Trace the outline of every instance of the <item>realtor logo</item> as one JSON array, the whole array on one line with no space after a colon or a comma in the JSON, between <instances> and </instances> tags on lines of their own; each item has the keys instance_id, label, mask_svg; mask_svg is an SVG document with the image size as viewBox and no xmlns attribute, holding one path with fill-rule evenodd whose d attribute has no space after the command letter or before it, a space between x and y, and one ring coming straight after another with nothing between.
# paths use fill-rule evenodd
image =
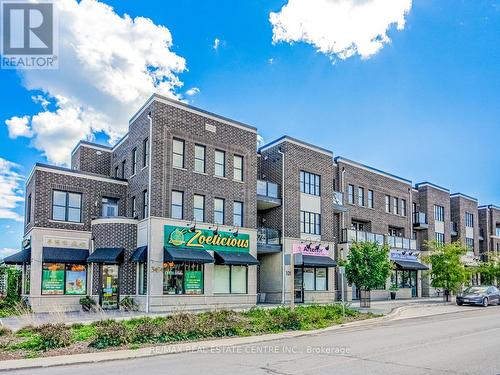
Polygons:
<instances>
[{"instance_id":1,"label":"realtor logo","mask_svg":"<svg viewBox=\"0 0 500 375\"><path fill-rule=\"evenodd\" d=\"M57 68L56 41L56 27L53 3L47 1L34 3L26 1L1 1L2 21L1 35L2 46L1 51L2 55L1 62L1 67L5 69L52 69Z\"/></svg>"}]
</instances>

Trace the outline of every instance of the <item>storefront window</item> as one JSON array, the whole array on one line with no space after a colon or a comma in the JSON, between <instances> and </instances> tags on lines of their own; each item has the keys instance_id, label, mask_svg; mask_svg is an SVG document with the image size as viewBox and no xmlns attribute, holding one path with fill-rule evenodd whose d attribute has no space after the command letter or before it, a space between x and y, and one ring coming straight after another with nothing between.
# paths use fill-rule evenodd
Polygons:
<instances>
[{"instance_id":1,"label":"storefront window","mask_svg":"<svg viewBox=\"0 0 500 375\"><path fill-rule=\"evenodd\" d=\"M303 267L303 289L306 291L327 291L327 268L309 267Z\"/></svg>"},{"instance_id":2,"label":"storefront window","mask_svg":"<svg viewBox=\"0 0 500 375\"><path fill-rule=\"evenodd\" d=\"M243 294L247 294L247 266L225 265L215 265L214 270L214 278L215 282L214 289L214 293L222 293Z\"/></svg>"},{"instance_id":3,"label":"storefront window","mask_svg":"<svg viewBox=\"0 0 500 375\"><path fill-rule=\"evenodd\" d=\"M57 295L82 295L86 294L86 266L80 265L57 263L43 263L42 272L42 294Z\"/></svg>"},{"instance_id":4,"label":"storefront window","mask_svg":"<svg viewBox=\"0 0 500 375\"><path fill-rule=\"evenodd\" d=\"M327 289L327 269L325 268L316 268L315 283L316 281L316 290L319 291L326 291Z\"/></svg>"},{"instance_id":5,"label":"storefront window","mask_svg":"<svg viewBox=\"0 0 500 375\"><path fill-rule=\"evenodd\" d=\"M30 294L30 283L31 267L28 263L25 267L24 278L24 293L26 294Z\"/></svg>"},{"instance_id":6,"label":"storefront window","mask_svg":"<svg viewBox=\"0 0 500 375\"><path fill-rule=\"evenodd\" d=\"M304 268L303 271L303 284L304 290L312 291L315 290L315 285L314 287L315 279L314 272L314 268Z\"/></svg>"},{"instance_id":7,"label":"storefront window","mask_svg":"<svg viewBox=\"0 0 500 375\"><path fill-rule=\"evenodd\" d=\"M146 274L145 276L146 263L138 263L138 294L142 294L140 295L146 294L146 285L145 280Z\"/></svg>"},{"instance_id":8,"label":"storefront window","mask_svg":"<svg viewBox=\"0 0 500 375\"><path fill-rule=\"evenodd\" d=\"M203 265L196 263L165 263L164 267L163 290L164 294L171 295L189 294L193 295L198 294L203 294Z\"/></svg>"}]
</instances>

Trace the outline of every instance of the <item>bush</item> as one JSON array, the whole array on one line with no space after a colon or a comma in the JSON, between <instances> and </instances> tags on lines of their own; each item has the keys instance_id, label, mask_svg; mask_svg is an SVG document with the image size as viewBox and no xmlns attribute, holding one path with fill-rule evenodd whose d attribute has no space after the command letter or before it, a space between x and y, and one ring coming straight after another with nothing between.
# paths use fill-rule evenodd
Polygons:
<instances>
[{"instance_id":1,"label":"bush","mask_svg":"<svg viewBox=\"0 0 500 375\"><path fill-rule=\"evenodd\" d=\"M149 320L144 320L135 326L132 330L131 338L130 342L135 343L151 343L156 341L156 339L160 334L158 325L154 324L151 320L147 319Z\"/></svg>"},{"instance_id":2,"label":"bush","mask_svg":"<svg viewBox=\"0 0 500 375\"><path fill-rule=\"evenodd\" d=\"M3 326L0 326L0 337L2 336L6 336L12 333L13 332L9 329Z\"/></svg>"},{"instance_id":3,"label":"bush","mask_svg":"<svg viewBox=\"0 0 500 375\"><path fill-rule=\"evenodd\" d=\"M65 324L59 323L61 324L45 324L41 326L36 328L35 332L38 333L41 341L41 349L46 350L64 347L70 345L72 336L69 328Z\"/></svg>"},{"instance_id":4,"label":"bush","mask_svg":"<svg viewBox=\"0 0 500 375\"><path fill-rule=\"evenodd\" d=\"M88 312L92 310L96 304L95 300L89 296L85 296L81 298L80 299L80 305L81 305L83 310Z\"/></svg>"},{"instance_id":5,"label":"bush","mask_svg":"<svg viewBox=\"0 0 500 375\"><path fill-rule=\"evenodd\" d=\"M131 297L126 297L120 301L120 307L121 307L126 311L136 311L138 310L138 306L134 299Z\"/></svg>"},{"instance_id":6,"label":"bush","mask_svg":"<svg viewBox=\"0 0 500 375\"><path fill-rule=\"evenodd\" d=\"M233 311L223 310L219 311L210 312L198 315L198 330L203 337L215 337L234 336L238 335L246 324L246 320L239 314Z\"/></svg>"},{"instance_id":7,"label":"bush","mask_svg":"<svg viewBox=\"0 0 500 375\"><path fill-rule=\"evenodd\" d=\"M95 336L94 340L89 345L98 349L102 349L115 346L119 346L125 344L129 342L129 335L127 329L122 323L110 320L102 321L95 324L96 330Z\"/></svg>"}]
</instances>

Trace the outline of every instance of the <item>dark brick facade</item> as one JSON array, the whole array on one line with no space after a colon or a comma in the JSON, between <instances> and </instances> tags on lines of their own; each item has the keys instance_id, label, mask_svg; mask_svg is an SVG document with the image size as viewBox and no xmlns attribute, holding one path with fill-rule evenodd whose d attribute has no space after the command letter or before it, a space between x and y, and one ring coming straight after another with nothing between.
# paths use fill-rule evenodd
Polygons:
<instances>
[{"instance_id":1,"label":"dark brick facade","mask_svg":"<svg viewBox=\"0 0 500 375\"><path fill-rule=\"evenodd\" d=\"M457 231L457 236L451 239L454 241L459 241L464 247L466 244L466 225L465 218L467 212L473 215L473 227L474 251L477 256L479 253L479 235L478 204L476 199L461 195L452 195L450 203L451 217L452 222L456 223Z\"/></svg>"},{"instance_id":2,"label":"dark brick facade","mask_svg":"<svg viewBox=\"0 0 500 375\"><path fill-rule=\"evenodd\" d=\"M111 148L100 146L92 145L86 142L80 142L75 149L71 156L71 169L98 174L106 176L111 176Z\"/></svg>"},{"instance_id":3,"label":"dark brick facade","mask_svg":"<svg viewBox=\"0 0 500 375\"><path fill-rule=\"evenodd\" d=\"M480 253L492 252L500 253L500 236L497 235L497 227L500 227L500 207L492 205L478 207L480 208L478 209L479 221L479 226L482 231L482 239L480 242Z\"/></svg>"}]
</instances>

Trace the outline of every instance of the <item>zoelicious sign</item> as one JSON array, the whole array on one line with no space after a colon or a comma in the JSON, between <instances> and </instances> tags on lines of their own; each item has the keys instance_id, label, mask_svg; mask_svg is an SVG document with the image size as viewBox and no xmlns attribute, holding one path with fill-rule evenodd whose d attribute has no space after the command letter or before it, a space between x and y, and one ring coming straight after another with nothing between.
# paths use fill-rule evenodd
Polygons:
<instances>
[{"instance_id":1,"label":"zoelicious sign","mask_svg":"<svg viewBox=\"0 0 500 375\"><path fill-rule=\"evenodd\" d=\"M165 225L164 228L164 242L165 246L182 247L193 249L208 250L249 252L249 235L240 233L236 236L230 232L219 231L215 235L212 230L200 229L190 230L190 228Z\"/></svg>"}]
</instances>

